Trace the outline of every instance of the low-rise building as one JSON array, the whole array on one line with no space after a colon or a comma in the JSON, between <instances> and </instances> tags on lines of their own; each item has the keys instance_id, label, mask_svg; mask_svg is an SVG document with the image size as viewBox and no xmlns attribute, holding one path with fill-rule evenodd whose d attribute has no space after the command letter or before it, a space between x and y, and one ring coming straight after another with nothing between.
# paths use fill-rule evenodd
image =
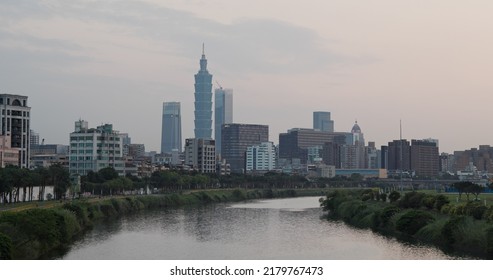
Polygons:
<instances>
[{"instance_id":1,"label":"low-rise building","mask_svg":"<svg viewBox=\"0 0 493 280\"><path fill-rule=\"evenodd\" d=\"M70 134L69 171L71 175L77 174L82 175L86 175L90 171L96 172L107 167L113 167L120 176L125 176L125 162L123 158L122 139L118 131L113 130L112 124L105 124L89 130L87 121L80 120L75 123L75 131Z\"/></svg>"},{"instance_id":2,"label":"low-rise building","mask_svg":"<svg viewBox=\"0 0 493 280\"><path fill-rule=\"evenodd\" d=\"M11 136L9 135L0 135L0 165L2 168L8 166L8 165L19 166L20 153L20 149L18 148L12 148L11 145Z\"/></svg>"},{"instance_id":3,"label":"low-rise building","mask_svg":"<svg viewBox=\"0 0 493 280\"><path fill-rule=\"evenodd\" d=\"M215 141L210 139L203 139L192 138L186 139L185 150L185 164L198 171L201 173L216 173L216 168Z\"/></svg>"}]
</instances>

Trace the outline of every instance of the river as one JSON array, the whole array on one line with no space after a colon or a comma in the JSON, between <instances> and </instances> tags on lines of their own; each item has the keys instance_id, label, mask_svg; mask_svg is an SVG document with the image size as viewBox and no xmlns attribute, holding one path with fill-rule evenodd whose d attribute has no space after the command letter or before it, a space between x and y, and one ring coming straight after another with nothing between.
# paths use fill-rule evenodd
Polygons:
<instances>
[{"instance_id":1,"label":"river","mask_svg":"<svg viewBox=\"0 0 493 280\"><path fill-rule=\"evenodd\" d=\"M319 205L319 197L301 197L297 198L262 200L237 203L216 204L199 207L146 211L98 224L80 240L74 243L62 259L91 260L109 259L116 260L258 260L266 259L295 260L418 260L452 259L453 258L432 247L404 244L393 239L376 234L369 230L356 229L339 222L334 222L321 219L323 213Z\"/></svg>"}]
</instances>

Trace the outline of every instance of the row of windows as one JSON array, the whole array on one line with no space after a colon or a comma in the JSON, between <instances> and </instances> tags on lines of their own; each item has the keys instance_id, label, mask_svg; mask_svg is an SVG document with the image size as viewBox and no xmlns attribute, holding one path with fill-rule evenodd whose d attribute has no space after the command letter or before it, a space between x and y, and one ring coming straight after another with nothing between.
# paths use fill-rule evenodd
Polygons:
<instances>
[{"instance_id":1,"label":"row of windows","mask_svg":"<svg viewBox=\"0 0 493 280\"><path fill-rule=\"evenodd\" d=\"M7 110L3 109L2 111L2 115L5 116L16 116L29 117L29 113L31 112L21 111Z\"/></svg>"},{"instance_id":2,"label":"row of windows","mask_svg":"<svg viewBox=\"0 0 493 280\"><path fill-rule=\"evenodd\" d=\"M93 154L93 150L71 150L70 153L73 154ZM118 150L114 151L105 151L97 150L97 154L114 154L119 155L122 153Z\"/></svg>"},{"instance_id":3,"label":"row of windows","mask_svg":"<svg viewBox=\"0 0 493 280\"><path fill-rule=\"evenodd\" d=\"M70 139L70 141L83 141L88 140L92 141L93 140L93 136L71 136Z\"/></svg>"},{"instance_id":4,"label":"row of windows","mask_svg":"<svg viewBox=\"0 0 493 280\"><path fill-rule=\"evenodd\" d=\"M69 165L71 169L92 169L97 165L95 165L92 163L70 163L70 165ZM108 167L109 166L117 168L123 168L124 166L124 164L112 164L102 163L98 163L97 167L98 166L100 168Z\"/></svg>"},{"instance_id":5,"label":"row of windows","mask_svg":"<svg viewBox=\"0 0 493 280\"><path fill-rule=\"evenodd\" d=\"M70 139L71 142L82 141L91 141L95 138L92 135L90 136L71 136ZM120 137L111 137L101 136L97 136L96 140L97 139L99 141L113 141L118 142L120 141Z\"/></svg>"}]
</instances>

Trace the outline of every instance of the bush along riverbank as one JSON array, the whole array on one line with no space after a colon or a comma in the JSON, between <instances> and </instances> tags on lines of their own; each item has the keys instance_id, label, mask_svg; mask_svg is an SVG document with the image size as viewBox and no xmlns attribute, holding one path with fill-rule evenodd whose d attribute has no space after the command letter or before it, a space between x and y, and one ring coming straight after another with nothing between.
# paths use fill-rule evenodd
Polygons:
<instances>
[{"instance_id":1,"label":"bush along riverbank","mask_svg":"<svg viewBox=\"0 0 493 280\"><path fill-rule=\"evenodd\" d=\"M6 211L0 213L0 259L40 259L47 258L55 251L66 249L73 241L85 231L91 228L94 222L100 219L116 217L146 209L152 209L200 205L222 202L233 202L263 198L275 198L319 195L323 196L327 193L320 190L275 190L271 189L257 190L236 190L216 190L200 191L182 194L134 196L95 200L77 200L65 203L51 209L31 209L23 211Z\"/></svg>"},{"instance_id":2,"label":"bush along riverbank","mask_svg":"<svg viewBox=\"0 0 493 280\"><path fill-rule=\"evenodd\" d=\"M468 257L486 259L493 259L493 206L487 207L477 201L470 201L452 205L446 196L438 194L434 195L417 192L409 192L401 197L399 193L381 194L377 190L368 189L364 190L338 190L329 192L325 199L321 200L321 205L328 214L328 219L342 220L348 224L360 228L367 228L385 235L393 236L400 240L416 242L434 246L449 254L459 257Z\"/></svg>"}]
</instances>

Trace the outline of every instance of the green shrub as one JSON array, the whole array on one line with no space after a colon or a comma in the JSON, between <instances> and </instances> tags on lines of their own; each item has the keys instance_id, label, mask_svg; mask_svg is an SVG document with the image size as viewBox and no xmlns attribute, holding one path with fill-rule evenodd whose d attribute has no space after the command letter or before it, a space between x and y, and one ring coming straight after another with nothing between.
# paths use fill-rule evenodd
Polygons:
<instances>
[{"instance_id":1,"label":"green shrub","mask_svg":"<svg viewBox=\"0 0 493 280\"><path fill-rule=\"evenodd\" d=\"M468 202L465 207L465 214L474 218L478 220L482 219L482 218L485 213L487 209L487 207L480 203L475 201L476 202Z\"/></svg>"},{"instance_id":2,"label":"green shrub","mask_svg":"<svg viewBox=\"0 0 493 280\"><path fill-rule=\"evenodd\" d=\"M57 219L57 228L60 233L60 239L61 243L67 243L82 229L74 213L68 210L64 209L54 209L54 213Z\"/></svg>"},{"instance_id":3,"label":"green shrub","mask_svg":"<svg viewBox=\"0 0 493 280\"><path fill-rule=\"evenodd\" d=\"M11 238L5 235L0 232L0 260L8 260L12 259L12 242Z\"/></svg>"},{"instance_id":4,"label":"green shrub","mask_svg":"<svg viewBox=\"0 0 493 280\"><path fill-rule=\"evenodd\" d=\"M382 193L381 195L380 193L380 199L384 202L386 202L387 198L387 194L386 193Z\"/></svg>"},{"instance_id":5,"label":"green shrub","mask_svg":"<svg viewBox=\"0 0 493 280\"><path fill-rule=\"evenodd\" d=\"M90 220L89 220L87 208L88 206L86 203L85 205L78 203L64 203L63 208L70 211L74 213L80 225L83 226L90 224Z\"/></svg>"},{"instance_id":6,"label":"green shrub","mask_svg":"<svg viewBox=\"0 0 493 280\"><path fill-rule=\"evenodd\" d=\"M425 211L419 210L411 210L402 215L396 224L396 229L401 232L409 235L413 235L420 229L425 226L429 223L434 220L433 216L429 213Z\"/></svg>"},{"instance_id":7,"label":"green shrub","mask_svg":"<svg viewBox=\"0 0 493 280\"><path fill-rule=\"evenodd\" d=\"M399 201L399 207L404 208L412 208L417 209L423 206L423 202L422 202L426 195L424 193L413 191L414 192L409 192L405 194L403 198Z\"/></svg>"},{"instance_id":8,"label":"green shrub","mask_svg":"<svg viewBox=\"0 0 493 280\"><path fill-rule=\"evenodd\" d=\"M446 248L446 249L450 250L452 249L457 238L457 231L459 227L459 225L463 223L465 219L466 218L462 216L460 217L453 217L447 221L444 225L441 230L441 236L442 244L440 244Z\"/></svg>"},{"instance_id":9,"label":"green shrub","mask_svg":"<svg viewBox=\"0 0 493 280\"><path fill-rule=\"evenodd\" d=\"M401 196L399 192L395 191L392 191L389 195L388 197L390 202L392 202L392 203L397 201L398 199L399 201L400 196Z\"/></svg>"},{"instance_id":10,"label":"green shrub","mask_svg":"<svg viewBox=\"0 0 493 280\"><path fill-rule=\"evenodd\" d=\"M391 205L386 207L381 211L380 218L380 222L381 222L380 226L385 227L389 224L388 223L393 216L397 213L401 211L401 210L399 207Z\"/></svg>"},{"instance_id":11,"label":"green shrub","mask_svg":"<svg viewBox=\"0 0 493 280\"><path fill-rule=\"evenodd\" d=\"M444 195L440 194L435 196L435 201L434 208L439 211L441 211L442 207L449 204L450 202L449 198Z\"/></svg>"}]
</instances>

